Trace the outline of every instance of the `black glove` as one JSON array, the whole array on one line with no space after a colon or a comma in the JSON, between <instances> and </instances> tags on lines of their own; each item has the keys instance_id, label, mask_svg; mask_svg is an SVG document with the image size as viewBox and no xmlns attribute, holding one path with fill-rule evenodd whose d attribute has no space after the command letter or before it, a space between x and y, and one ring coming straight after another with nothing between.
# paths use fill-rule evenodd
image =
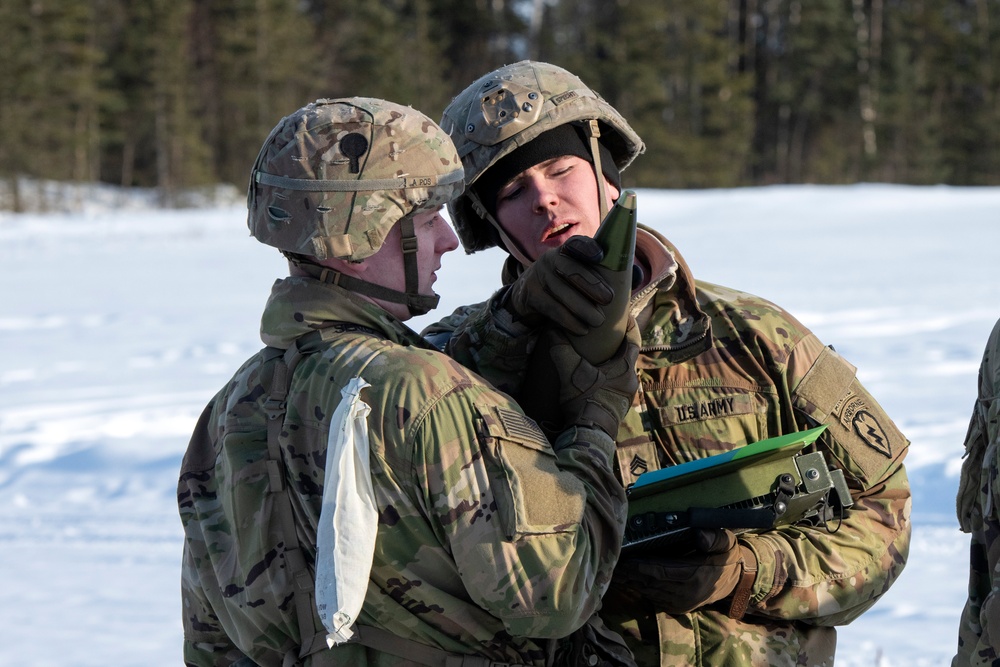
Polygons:
<instances>
[{"instance_id":1,"label":"black glove","mask_svg":"<svg viewBox=\"0 0 1000 667\"><path fill-rule=\"evenodd\" d=\"M740 619L745 612L756 569L756 558L749 548L739 543L732 531L721 529L694 529L688 544L694 548L681 555L643 558L623 558L617 563L608 592L604 599L605 608L620 611L679 614L690 612L733 595L729 616Z\"/></svg>"},{"instance_id":2,"label":"black glove","mask_svg":"<svg viewBox=\"0 0 1000 667\"><path fill-rule=\"evenodd\" d=\"M598 427L614 438L617 433L619 424L630 408L638 386L635 364L640 348L640 336L634 320L630 316L625 336L615 355L597 367L583 359L563 334L552 329L547 330L539 344L548 346L553 369L559 381L559 403L562 408L564 426L574 425L590 428Z\"/></svg>"},{"instance_id":3,"label":"black glove","mask_svg":"<svg viewBox=\"0 0 1000 667\"><path fill-rule=\"evenodd\" d=\"M584 335L593 327L600 325L606 319L601 306L609 304L613 297L612 289L594 267L603 257L603 250L591 237L573 236L560 247L545 251L507 290L502 305L518 320L524 320L533 325L540 324L545 317L562 329L576 335Z\"/></svg>"}]
</instances>

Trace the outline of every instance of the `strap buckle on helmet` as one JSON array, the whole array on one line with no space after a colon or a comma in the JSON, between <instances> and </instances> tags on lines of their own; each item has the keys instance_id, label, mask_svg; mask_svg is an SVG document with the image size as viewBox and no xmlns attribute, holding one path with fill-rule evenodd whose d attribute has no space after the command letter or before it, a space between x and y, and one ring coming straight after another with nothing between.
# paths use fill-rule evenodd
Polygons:
<instances>
[{"instance_id":1,"label":"strap buckle on helmet","mask_svg":"<svg viewBox=\"0 0 1000 667\"><path fill-rule=\"evenodd\" d=\"M405 237L401 239L401 245L402 251L404 255L411 254L416 252L418 248L417 238L415 237Z\"/></svg>"}]
</instances>

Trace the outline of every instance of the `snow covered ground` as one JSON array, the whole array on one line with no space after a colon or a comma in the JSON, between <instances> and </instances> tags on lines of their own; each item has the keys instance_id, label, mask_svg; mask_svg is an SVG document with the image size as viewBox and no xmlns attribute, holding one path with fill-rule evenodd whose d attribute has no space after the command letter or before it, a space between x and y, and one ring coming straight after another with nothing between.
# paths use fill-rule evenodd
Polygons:
<instances>
[{"instance_id":1,"label":"snow covered ground","mask_svg":"<svg viewBox=\"0 0 1000 667\"><path fill-rule=\"evenodd\" d=\"M280 255L247 236L244 211L238 207L176 211L90 206L75 214L0 214L0 542L2 665L155 667L180 664L181 614L178 586L181 533L174 502L175 476L190 431L203 405L258 346L258 317L272 281L284 273ZM900 581L870 612L840 632L838 666L948 666L965 595L968 538L958 531L953 508L963 438L975 393L977 368L988 333L1000 314L1000 188L860 186L808 186L696 191L639 190L640 219L671 237L699 277L767 297L791 311L857 366L861 378L913 442L907 462L914 493L915 530L909 563ZM485 298L496 284L502 254L496 250L467 257L459 251L446 256L437 286L443 296L440 310L413 321L416 330L462 303Z\"/></svg>"}]
</instances>

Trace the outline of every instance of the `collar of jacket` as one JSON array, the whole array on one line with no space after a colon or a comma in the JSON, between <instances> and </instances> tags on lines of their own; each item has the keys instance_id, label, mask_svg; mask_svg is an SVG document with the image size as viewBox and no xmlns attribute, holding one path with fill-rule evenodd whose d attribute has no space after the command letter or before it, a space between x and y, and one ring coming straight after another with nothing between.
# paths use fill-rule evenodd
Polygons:
<instances>
[{"instance_id":1,"label":"collar of jacket","mask_svg":"<svg viewBox=\"0 0 1000 667\"><path fill-rule=\"evenodd\" d=\"M261 319L261 339L266 345L286 349L300 336L315 330L324 328L334 322L347 322L364 326L380 332L387 340L402 345L411 345L429 349L434 349L403 322L376 305L355 294L334 285L324 283L311 277L294 276L277 280L273 286Z\"/></svg>"},{"instance_id":2,"label":"collar of jacket","mask_svg":"<svg viewBox=\"0 0 1000 667\"><path fill-rule=\"evenodd\" d=\"M633 309L642 334L643 352L659 351L670 363L681 363L703 352L712 342L710 317L703 311L698 301L696 283L690 268L677 248L662 235L640 224L636 247L637 256L648 262L654 276L650 284L656 288L641 290L633 296ZM658 269L655 259L661 257L669 259L667 269Z\"/></svg>"}]
</instances>

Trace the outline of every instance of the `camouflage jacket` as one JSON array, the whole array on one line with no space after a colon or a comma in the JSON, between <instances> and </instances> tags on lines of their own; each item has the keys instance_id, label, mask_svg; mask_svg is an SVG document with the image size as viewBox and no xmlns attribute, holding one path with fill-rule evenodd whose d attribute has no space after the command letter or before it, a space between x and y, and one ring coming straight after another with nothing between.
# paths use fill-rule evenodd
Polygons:
<instances>
[{"instance_id":1,"label":"camouflage jacket","mask_svg":"<svg viewBox=\"0 0 1000 667\"><path fill-rule=\"evenodd\" d=\"M834 626L850 622L872 606L902 572L907 557L910 533L910 490L902 461L909 443L856 378L854 368L788 313L763 298L695 280L683 259L664 237L641 225L635 254L653 280L632 295L632 307L642 332L643 346L637 365L641 386L634 406L617 436L616 471L624 485L631 484L640 473L739 448L752 442L825 424L829 427L818 443L829 461L843 469L856 504L835 534L818 527L795 526L740 537L759 562L749 609L741 621L728 617L724 603L683 615L635 614L630 618L603 617L609 626L624 635L640 665L832 665L836 641ZM422 333L431 341L514 396L534 337L497 307L500 293L487 303L464 307ZM503 282L511 281L517 267L508 261Z\"/></svg>"},{"instance_id":2,"label":"camouflage jacket","mask_svg":"<svg viewBox=\"0 0 1000 667\"><path fill-rule=\"evenodd\" d=\"M952 663L953 667L995 667L1000 665L1000 585L1000 465L1000 345L1000 320L993 330L985 350L979 373L978 397L973 410L965 443L966 456L961 473L957 505L959 522L963 531L971 533L970 572L967 601L960 621L958 651Z\"/></svg>"},{"instance_id":3,"label":"camouflage jacket","mask_svg":"<svg viewBox=\"0 0 1000 667\"><path fill-rule=\"evenodd\" d=\"M571 427L551 444L510 398L492 389L482 379L425 344L419 336L384 311L335 286L296 276L275 283L262 320L262 340L270 347L249 359L207 406L192 437L179 477L178 505L185 532L182 583L185 664L194 666L227 665L246 655L258 665L421 665L353 643L327 649L318 615L303 620L295 615L298 596L311 594L318 518L321 508L330 420L348 380L360 376L370 384L360 397L371 409L368 419L373 484L379 515L374 561L359 623L438 649L514 664L545 665L552 638L570 634L595 612L618 555L624 526L625 496L612 470L613 441L603 433ZM270 348L287 349L315 330L324 330L322 344L306 350L291 376L277 465L267 463L266 430ZM294 527L276 521L276 491L284 486L291 499ZM289 557L290 542L301 544L302 559Z\"/></svg>"}]
</instances>

